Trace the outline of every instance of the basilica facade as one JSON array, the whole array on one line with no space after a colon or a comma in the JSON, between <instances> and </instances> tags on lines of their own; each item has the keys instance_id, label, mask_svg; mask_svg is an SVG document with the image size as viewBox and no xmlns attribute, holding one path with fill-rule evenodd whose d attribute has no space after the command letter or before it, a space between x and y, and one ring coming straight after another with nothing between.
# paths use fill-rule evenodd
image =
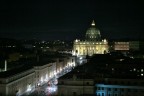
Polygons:
<instances>
[{"instance_id":1,"label":"basilica facade","mask_svg":"<svg viewBox=\"0 0 144 96\"><path fill-rule=\"evenodd\" d=\"M85 40L82 41L77 39L75 40L73 46L73 50L72 54L76 56L87 56L85 55L92 56L94 54L104 54L108 52L109 50L108 43L106 39L101 39L101 37L100 30L95 27L95 22L93 21L90 28L86 31Z\"/></svg>"}]
</instances>

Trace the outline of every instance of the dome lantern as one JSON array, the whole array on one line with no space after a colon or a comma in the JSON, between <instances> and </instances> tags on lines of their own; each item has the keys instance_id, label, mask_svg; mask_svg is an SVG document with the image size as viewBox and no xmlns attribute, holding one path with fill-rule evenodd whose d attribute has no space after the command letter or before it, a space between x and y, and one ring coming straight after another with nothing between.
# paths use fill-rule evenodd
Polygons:
<instances>
[{"instance_id":1,"label":"dome lantern","mask_svg":"<svg viewBox=\"0 0 144 96\"><path fill-rule=\"evenodd\" d=\"M95 26L95 24L94 20L93 20L91 25L94 26Z\"/></svg>"}]
</instances>

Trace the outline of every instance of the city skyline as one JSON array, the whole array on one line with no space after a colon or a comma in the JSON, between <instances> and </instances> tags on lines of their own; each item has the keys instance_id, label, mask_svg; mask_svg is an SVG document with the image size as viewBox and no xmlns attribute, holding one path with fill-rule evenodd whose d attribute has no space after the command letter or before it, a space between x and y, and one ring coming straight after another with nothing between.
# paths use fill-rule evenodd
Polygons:
<instances>
[{"instance_id":1,"label":"city skyline","mask_svg":"<svg viewBox=\"0 0 144 96\"><path fill-rule=\"evenodd\" d=\"M143 28L143 15L142 11L143 7L141 1L130 1L132 2L124 1L104 1L106 2L95 0L91 0L89 1L64 1L43 1L21 2L23 1L15 2L10 1L12 2L1 1L1 5L0 9L2 14L0 16L1 17L0 38L4 38L25 39L34 39L53 40L57 39L64 40L73 40L77 38L85 38L85 34L87 29L89 28L92 21L94 19L96 23L96 27L101 30L102 37L109 39L143 39L144 37Z\"/></svg>"}]
</instances>

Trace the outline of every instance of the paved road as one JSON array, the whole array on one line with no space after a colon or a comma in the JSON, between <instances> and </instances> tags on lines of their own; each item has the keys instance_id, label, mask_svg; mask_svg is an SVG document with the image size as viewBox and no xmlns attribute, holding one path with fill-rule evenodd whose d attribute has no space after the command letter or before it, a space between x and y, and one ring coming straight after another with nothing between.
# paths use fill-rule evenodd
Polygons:
<instances>
[{"instance_id":1,"label":"paved road","mask_svg":"<svg viewBox=\"0 0 144 96\"><path fill-rule=\"evenodd\" d=\"M43 85L38 87L33 91L29 92L31 93L26 93L21 96L56 96L57 90L58 89L57 86L58 81L57 80L59 79L56 79L66 74L72 70L70 69L66 71L61 73L58 75L57 74L57 78L55 78L51 79L48 83L43 84Z\"/></svg>"}]
</instances>

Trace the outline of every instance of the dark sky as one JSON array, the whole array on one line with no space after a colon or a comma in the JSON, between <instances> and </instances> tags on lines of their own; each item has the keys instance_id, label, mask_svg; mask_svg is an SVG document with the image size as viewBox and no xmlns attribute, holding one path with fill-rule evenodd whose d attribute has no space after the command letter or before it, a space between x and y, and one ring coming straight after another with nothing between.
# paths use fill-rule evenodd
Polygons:
<instances>
[{"instance_id":1,"label":"dark sky","mask_svg":"<svg viewBox=\"0 0 144 96\"><path fill-rule=\"evenodd\" d=\"M100 29L101 33L102 36L109 39L131 38L136 39L140 38L144 38L144 29L143 27L144 25L143 20L144 22L143 7L144 3L142 3L142 0L134 0L136 1L130 0L123 0L118 1L118 0L113 1L107 0L69 0L65 1L61 0L28 0L32 2L27 2L24 0L18 0L20 1L16 2L13 0L1 0L0 3L0 38L5 38L28 39L32 39L37 38L35 39L52 40L56 39L67 40L71 40L84 37L86 30L89 28L92 21L94 19L96 23L96 27Z\"/></svg>"}]
</instances>

